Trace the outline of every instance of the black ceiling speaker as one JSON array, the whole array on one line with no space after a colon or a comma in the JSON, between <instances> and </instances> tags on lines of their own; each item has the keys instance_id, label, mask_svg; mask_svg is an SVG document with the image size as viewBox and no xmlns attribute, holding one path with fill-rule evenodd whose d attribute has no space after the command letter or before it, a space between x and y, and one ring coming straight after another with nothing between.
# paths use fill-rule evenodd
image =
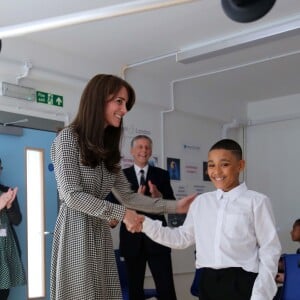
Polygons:
<instances>
[{"instance_id":1,"label":"black ceiling speaker","mask_svg":"<svg viewBox=\"0 0 300 300\"><path fill-rule=\"evenodd\" d=\"M255 21L259 19L269 12L273 6L276 0L222 0L222 6L225 13L229 18L237 22L245 23Z\"/></svg>"}]
</instances>

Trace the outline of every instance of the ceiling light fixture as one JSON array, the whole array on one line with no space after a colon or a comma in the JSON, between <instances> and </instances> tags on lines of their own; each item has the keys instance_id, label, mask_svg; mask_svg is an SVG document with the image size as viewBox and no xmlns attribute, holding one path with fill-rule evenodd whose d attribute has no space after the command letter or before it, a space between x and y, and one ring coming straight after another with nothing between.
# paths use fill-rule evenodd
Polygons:
<instances>
[{"instance_id":1,"label":"ceiling light fixture","mask_svg":"<svg viewBox=\"0 0 300 300\"><path fill-rule=\"evenodd\" d=\"M4 96L14 98L21 99L29 101L36 101L36 91L34 88L22 86L2 81L0 83L0 96Z\"/></svg>"},{"instance_id":2,"label":"ceiling light fixture","mask_svg":"<svg viewBox=\"0 0 300 300\"><path fill-rule=\"evenodd\" d=\"M246 23L255 21L261 18L269 12L272 8L276 1L277 0L222 0L222 6L225 13L229 18L237 22Z\"/></svg>"},{"instance_id":3,"label":"ceiling light fixture","mask_svg":"<svg viewBox=\"0 0 300 300\"><path fill-rule=\"evenodd\" d=\"M157 0L145 0L143 1L134 1L106 7L102 7L97 9L89 10L51 18L34 21L26 23L8 26L0 28L0 39L3 38L13 37L41 31L59 28L88 22L97 21L104 19L121 16L157 9L191 2L200 1L198 0L169 0L165 1Z\"/></svg>"},{"instance_id":4,"label":"ceiling light fixture","mask_svg":"<svg viewBox=\"0 0 300 300\"><path fill-rule=\"evenodd\" d=\"M232 36L212 42L204 44L178 51L176 55L176 61L185 64L193 63L201 60L222 55L227 53L231 53L235 51L240 50L253 45L263 44L263 43L282 38L286 36L291 36L299 33L300 29L300 17L298 16L297 18L286 21L279 24L273 24L270 26L254 31L246 33L244 32L241 34L234 36Z\"/></svg>"}]
</instances>

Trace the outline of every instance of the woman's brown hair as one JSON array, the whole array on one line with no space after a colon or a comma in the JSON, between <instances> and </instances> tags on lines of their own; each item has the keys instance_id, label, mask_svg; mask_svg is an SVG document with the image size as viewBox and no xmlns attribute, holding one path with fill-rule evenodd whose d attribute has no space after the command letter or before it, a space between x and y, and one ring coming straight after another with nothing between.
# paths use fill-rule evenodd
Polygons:
<instances>
[{"instance_id":1,"label":"woman's brown hair","mask_svg":"<svg viewBox=\"0 0 300 300\"><path fill-rule=\"evenodd\" d=\"M122 87L125 87L128 93L128 102L125 104L128 111L131 109L135 102L135 92L131 85L121 78L113 75L102 74L98 74L89 81L82 94L77 114L71 125L78 137L81 154L81 160L82 164L95 168L103 160L107 169L115 173L119 171L119 163L121 158L120 147L120 143L123 132L123 121L118 128L111 126L105 127L105 115L104 117L106 103L119 92Z\"/></svg>"}]
</instances>

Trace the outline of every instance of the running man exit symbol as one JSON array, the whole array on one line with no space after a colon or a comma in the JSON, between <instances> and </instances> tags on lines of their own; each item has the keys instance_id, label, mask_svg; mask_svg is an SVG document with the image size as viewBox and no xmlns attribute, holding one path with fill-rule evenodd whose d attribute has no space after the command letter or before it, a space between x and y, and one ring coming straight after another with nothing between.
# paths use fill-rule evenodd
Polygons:
<instances>
[{"instance_id":1,"label":"running man exit symbol","mask_svg":"<svg viewBox=\"0 0 300 300\"><path fill-rule=\"evenodd\" d=\"M36 91L36 100L38 103L42 103L56 106L63 107L63 96L58 95L44 92L40 91Z\"/></svg>"}]
</instances>

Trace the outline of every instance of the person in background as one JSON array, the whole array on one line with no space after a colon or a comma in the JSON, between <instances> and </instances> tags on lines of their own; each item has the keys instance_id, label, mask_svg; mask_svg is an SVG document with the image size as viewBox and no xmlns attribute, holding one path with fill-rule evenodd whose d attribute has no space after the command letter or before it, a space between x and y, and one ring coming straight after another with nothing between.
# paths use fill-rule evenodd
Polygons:
<instances>
[{"instance_id":1,"label":"person in background","mask_svg":"<svg viewBox=\"0 0 300 300\"><path fill-rule=\"evenodd\" d=\"M51 155L59 196L61 203L54 232L52 250L50 284L50 299L55 300L122 300L122 296L113 247L110 225L112 221L124 222L129 230L133 232L141 229L141 217L133 210L156 213L165 213L170 212L185 213L196 195L191 195L176 201L167 201L159 197L155 199L132 191L128 182L121 169L120 162L121 155L119 148L123 131L123 118L135 103L135 93L131 85L121 78L107 74L98 74L88 82L82 94L77 114L71 124L59 132L51 147ZM107 195L111 192L122 205L116 204L106 200Z\"/></svg>"},{"instance_id":2,"label":"person in background","mask_svg":"<svg viewBox=\"0 0 300 300\"><path fill-rule=\"evenodd\" d=\"M275 279L277 284L279 284L278 290L276 295L274 298L274 300L280 300L281 298L282 289L282 285L284 282L284 262L283 260L284 254L280 257L278 265L278 272ZM293 224L293 225L292 229L290 233L292 241L296 242L300 242L300 219L297 219ZM296 251L297 254L300 254L300 249L299 247Z\"/></svg>"},{"instance_id":3,"label":"person in background","mask_svg":"<svg viewBox=\"0 0 300 300\"><path fill-rule=\"evenodd\" d=\"M300 243L300 219L298 219L294 222L293 227L291 231L291 237L292 241ZM300 254L300 249L299 247L296 251L297 254Z\"/></svg>"},{"instance_id":4,"label":"person in background","mask_svg":"<svg viewBox=\"0 0 300 300\"><path fill-rule=\"evenodd\" d=\"M13 228L13 225L19 225L22 219L17 198L17 187L13 188L0 184L0 300L4 300L8 299L10 288L20 285L24 285L26 283L25 274L20 256L20 251L18 245L17 237ZM1 158L0 161L0 174L3 169Z\"/></svg>"},{"instance_id":5,"label":"person in background","mask_svg":"<svg viewBox=\"0 0 300 300\"><path fill-rule=\"evenodd\" d=\"M123 222L120 228L120 254L124 257L127 270L129 286L129 300L144 300L144 281L146 268L146 264L148 263L156 288L159 300L176 300L176 295L173 278L171 255L171 249L161 245L151 240L143 233L130 233ZM152 142L151 138L145 135L138 135L131 140L131 154L134 160L134 165L128 168L122 169L131 185L132 190L155 198L160 197L164 199L176 199L171 186L169 173L165 170L149 165L149 160L152 154ZM164 215L150 214L146 214L149 218L162 221L163 226L168 226ZM144 180L141 179L141 172L143 172Z\"/></svg>"},{"instance_id":6,"label":"person in background","mask_svg":"<svg viewBox=\"0 0 300 300\"><path fill-rule=\"evenodd\" d=\"M239 183L239 175L244 170L245 162L242 157L242 149L238 143L230 139L222 139L211 147L208 154L208 175L217 190L199 195L191 205L183 225L176 228L163 227L160 221L155 220L145 217L143 224L142 231L155 241L167 246L180 249L196 244L196 268L202 268L199 286L200 295L199 300L272 300L277 290L275 278L281 247L277 234L271 204L269 198L263 194L248 189L245 183Z\"/></svg>"}]
</instances>

